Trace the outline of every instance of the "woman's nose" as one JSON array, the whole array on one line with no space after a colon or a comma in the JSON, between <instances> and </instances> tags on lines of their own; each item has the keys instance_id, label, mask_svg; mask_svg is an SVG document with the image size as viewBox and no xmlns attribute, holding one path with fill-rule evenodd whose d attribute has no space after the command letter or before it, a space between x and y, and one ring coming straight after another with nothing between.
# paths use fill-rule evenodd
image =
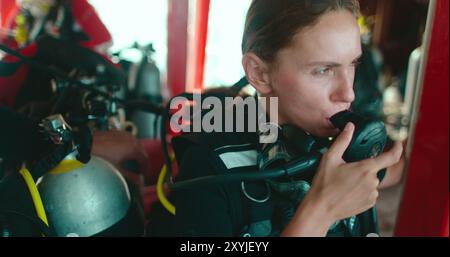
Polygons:
<instances>
[{"instance_id":1,"label":"woman's nose","mask_svg":"<svg viewBox=\"0 0 450 257\"><path fill-rule=\"evenodd\" d=\"M335 102L339 102L352 103L355 99L355 94L353 89L354 77L354 70L353 72L347 71L343 71L338 74L336 81L336 86L334 91L331 96L331 100Z\"/></svg>"}]
</instances>

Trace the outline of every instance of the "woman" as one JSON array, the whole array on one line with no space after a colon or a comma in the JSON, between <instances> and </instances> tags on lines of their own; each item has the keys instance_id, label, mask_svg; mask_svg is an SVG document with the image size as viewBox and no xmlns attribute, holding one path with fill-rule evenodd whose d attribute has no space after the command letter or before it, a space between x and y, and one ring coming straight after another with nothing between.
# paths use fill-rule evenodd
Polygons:
<instances>
[{"instance_id":1,"label":"woman","mask_svg":"<svg viewBox=\"0 0 450 257\"><path fill-rule=\"evenodd\" d=\"M316 137L335 137L339 132L329 120L332 115L349 108L355 96L353 89L355 69L362 52L357 18L359 11L358 1L352 0L254 0L248 12L242 45L243 51L242 64L249 82L262 97L278 97L278 124L283 125L292 125ZM330 228L338 221L358 214L374 206L380 187L377 172L398 162L402 152L402 144L397 144L389 151L376 158L353 163L344 163L342 156L351 140L355 125L349 123L324 155L307 194L285 224L273 222L279 210L276 199L273 203L275 207L255 206L259 201L250 195L242 183L230 183L217 186L210 186L173 194L173 200L177 209L171 232L158 235L227 236L271 235L292 236L325 236ZM179 180L235 171L236 165L227 165L225 156L232 156L234 164L243 156L258 148L251 133L235 135L205 135L188 147L175 141L174 146L180 165ZM388 172L382 184L392 184L394 176ZM271 220L268 224L263 213L274 211ZM155 219L150 230L158 231L159 222ZM258 233L251 225L258 221ZM244 170L255 166L239 166ZM256 188L255 195L263 195ZM220 144L217 138L223 138Z\"/></svg>"}]
</instances>

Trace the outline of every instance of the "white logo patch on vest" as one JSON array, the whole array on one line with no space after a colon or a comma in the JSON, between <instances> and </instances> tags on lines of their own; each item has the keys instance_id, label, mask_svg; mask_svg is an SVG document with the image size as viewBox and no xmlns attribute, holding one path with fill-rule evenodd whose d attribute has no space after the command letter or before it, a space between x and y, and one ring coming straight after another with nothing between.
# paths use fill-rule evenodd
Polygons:
<instances>
[{"instance_id":1,"label":"white logo patch on vest","mask_svg":"<svg viewBox=\"0 0 450 257\"><path fill-rule=\"evenodd\" d=\"M243 151L227 152L219 155L219 158L222 160L228 170L229 169L238 168L251 166L255 166L257 162L257 158L258 154L256 150L245 150Z\"/></svg>"}]
</instances>

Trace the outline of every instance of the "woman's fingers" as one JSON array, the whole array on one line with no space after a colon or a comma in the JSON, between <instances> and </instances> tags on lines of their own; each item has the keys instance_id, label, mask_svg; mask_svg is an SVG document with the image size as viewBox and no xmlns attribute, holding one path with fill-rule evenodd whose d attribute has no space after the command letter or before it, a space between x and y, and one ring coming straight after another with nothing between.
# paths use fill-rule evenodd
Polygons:
<instances>
[{"instance_id":1,"label":"woman's fingers","mask_svg":"<svg viewBox=\"0 0 450 257\"><path fill-rule=\"evenodd\" d=\"M353 123L349 122L350 123L347 123L344 129L339 135L336 139L335 141L329 149L326 155L327 155L327 159L332 160L341 160L343 155L345 151L348 147L352 139L355 127Z\"/></svg>"}]
</instances>

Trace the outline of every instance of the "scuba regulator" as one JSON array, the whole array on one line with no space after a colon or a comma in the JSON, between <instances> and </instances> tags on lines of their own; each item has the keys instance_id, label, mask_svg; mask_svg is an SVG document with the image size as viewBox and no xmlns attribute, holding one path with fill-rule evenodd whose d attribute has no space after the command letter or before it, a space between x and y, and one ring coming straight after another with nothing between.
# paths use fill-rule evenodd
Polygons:
<instances>
[{"instance_id":1,"label":"scuba regulator","mask_svg":"<svg viewBox=\"0 0 450 257\"><path fill-rule=\"evenodd\" d=\"M331 120L336 123L336 127L342 129L348 121L355 123L355 130L353 138L349 146L344 154L344 160L348 162L360 160L376 156L383 151L387 140L387 134L384 125L381 121L366 119L356 114L349 111L344 111L333 116ZM289 177L298 176L318 167L322 153L319 151L312 152L307 155L292 159L287 163L276 167L272 167L253 173L246 172L203 177L175 183L171 185L172 190L184 190L201 185L205 185L213 183L218 183L243 180L260 180L284 177ZM313 150L315 149L320 150L317 146L313 137L308 138L310 146L305 149ZM384 170L379 173L380 180L384 177ZM332 143L328 141L328 145L321 145L327 147ZM270 159L270 156L265 157Z\"/></svg>"}]
</instances>

